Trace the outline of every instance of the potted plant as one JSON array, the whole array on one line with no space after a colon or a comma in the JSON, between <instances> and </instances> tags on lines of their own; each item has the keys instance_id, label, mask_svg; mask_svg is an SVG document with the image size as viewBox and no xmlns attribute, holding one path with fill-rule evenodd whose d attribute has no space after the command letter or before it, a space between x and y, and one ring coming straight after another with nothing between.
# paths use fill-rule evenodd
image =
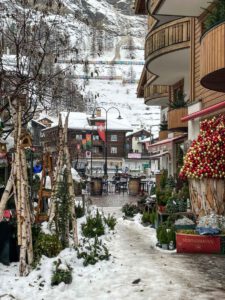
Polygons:
<instances>
[{"instance_id":1,"label":"potted plant","mask_svg":"<svg viewBox=\"0 0 225 300\"><path fill-rule=\"evenodd\" d=\"M166 139L168 136L168 123L166 119L165 119L160 123L159 140L161 140Z\"/></svg>"},{"instance_id":2,"label":"potted plant","mask_svg":"<svg viewBox=\"0 0 225 300\"><path fill-rule=\"evenodd\" d=\"M209 30L216 25L224 21L225 21L225 4L224 0L217 0L215 1L214 2L214 6L211 11L209 10L207 10L208 15L207 16L204 22L204 26L205 32Z\"/></svg>"},{"instance_id":3,"label":"potted plant","mask_svg":"<svg viewBox=\"0 0 225 300\"><path fill-rule=\"evenodd\" d=\"M169 108L172 109L177 109L187 107L188 101L185 100L186 95L182 92L184 91L179 90L179 92L178 90L174 96L174 100L173 101L169 103Z\"/></svg>"},{"instance_id":4,"label":"potted plant","mask_svg":"<svg viewBox=\"0 0 225 300\"><path fill-rule=\"evenodd\" d=\"M162 249L167 250L168 250L168 243L169 245L168 236L167 229L165 225L162 225L161 230L159 236L159 241L162 246Z\"/></svg>"},{"instance_id":5,"label":"potted plant","mask_svg":"<svg viewBox=\"0 0 225 300\"><path fill-rule=\"evenodd\" d=\"M177 91L177 93L176 93L173 101L169 103L168 120L168 129L170 130L174 130L183 129L187 128L188 124L187 122L181 122L181 118L188 114L187 107L188 101L185 100L185 93L184 95L182 91Z\"/></svg>"}]
</instances>

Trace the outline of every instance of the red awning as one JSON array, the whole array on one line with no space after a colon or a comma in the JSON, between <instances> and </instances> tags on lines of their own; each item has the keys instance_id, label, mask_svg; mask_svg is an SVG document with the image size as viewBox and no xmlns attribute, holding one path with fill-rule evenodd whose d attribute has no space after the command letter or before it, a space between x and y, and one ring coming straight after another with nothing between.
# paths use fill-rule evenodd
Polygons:
<instances>
[{"instance_id":1,"label":"red awning","mask_svg":"<svg viewBox=\"0 0 225 300\"><path fill-rule=\"evenodd\" d=\"M221 102L217 104L204 109L197 112L195 112L182 118L181 119L182 122L184 122L195 119L195 118L203 116L216 111L220 109L225 108L225 101L224 101L222 102Z\"/></svg>"}]
</instances>

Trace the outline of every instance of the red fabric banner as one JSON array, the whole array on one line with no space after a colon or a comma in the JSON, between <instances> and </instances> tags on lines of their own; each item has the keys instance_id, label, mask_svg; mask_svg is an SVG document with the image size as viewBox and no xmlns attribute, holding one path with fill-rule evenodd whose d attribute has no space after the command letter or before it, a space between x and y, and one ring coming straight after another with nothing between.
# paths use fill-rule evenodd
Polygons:
<instances>
[{"instance_id":1,"label":"red fabric banner","mask_svg":"<svg viewBox=\"0 0 225 300\"><path fill-rule=\"evenodd\" d=\"M105 142L106 142L105 126L105 122L96 122L97 129L99 137Z\"/></svg>"}]
</instances>

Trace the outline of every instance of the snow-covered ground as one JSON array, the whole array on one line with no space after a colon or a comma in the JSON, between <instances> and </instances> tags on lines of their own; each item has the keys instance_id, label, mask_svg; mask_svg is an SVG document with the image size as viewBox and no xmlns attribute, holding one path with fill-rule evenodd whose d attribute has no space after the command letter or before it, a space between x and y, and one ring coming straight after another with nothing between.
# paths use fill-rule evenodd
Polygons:
<instances>
[{"instance_id":1,"label":"snow-covered ground","mask_svg":"<svg viewBox=\"0 0 225 300\"><path fill-rule=\"evenodd\" d=\"M187 300L197 299L201 300L212 299L224 299L224 282L225 276L224 271L225 263L224 258L220 256L198 255L178 255L174 252L164 251L155 247L156 239L155 230L148 227L143 227L140 223L140 218L138 215L134 221L123 220L120 207L104 207L105 214L114 213L117 218L117 222L115 233L107 234L103 239L109 249L111 256L110 260L100 262L93 266L84 267L81 260L77 259L75 250L71 249L66 249L60 253L59 258L65 263L69 263L73 269L73 281L69 286L62 283L58 286L52 288L50 284L54 258L50 259L43 257L40 268L31 272L27 277L22 278L18 277L18 263L13 263L10 267L0 264L0 276L1 280L0 289L0 299L3 300L15 299L20 300L28 300L32 299L41 300L59 300L63 299L70 300L78 299L87 300L127 300L148 300L160 298L161 299ZM138 283L132 283L139 278Z\"/></svg>"}]
</instances>

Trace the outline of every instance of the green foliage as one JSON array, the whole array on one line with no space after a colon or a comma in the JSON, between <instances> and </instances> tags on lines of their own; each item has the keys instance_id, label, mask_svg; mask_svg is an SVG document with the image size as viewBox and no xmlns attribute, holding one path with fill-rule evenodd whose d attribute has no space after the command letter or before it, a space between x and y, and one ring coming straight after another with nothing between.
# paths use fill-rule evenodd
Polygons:
<instances>
[{"instance_id":1,"label":"green foliage","mask_svg":"<svg viewBox=\"0 0 225 300\"><path fill-rule=\"evenodd\" d=\"M171 175L167 178L166 187L172 190L173 189L176 187L176 182L175 178Z\"/></svg>"},{"instance_id":2,"label":"green foliage","mask_svg":"<svg viewBox=\"0 0 225 300\"><path fill-rule=\"evenodd\" d=\"M117 222L116 218L112 215L108 214L108 217L105 217L104 215L104 220L105 224L109 227L110 230L114 230L115 226Z\"/></svg>"},{"instance_id":3,"label":"green foliage","mask_svg":"<svg viewBox=\"0 0 225 300\"><path fill-rule=\"evenodd\" d=\"M53 235L47 234L40 232L37 237L36 241L34 243L34 265L36 265L39 261L42 255L44 255L48 257L54 257L58 255L62 249L62 246L60 241L59 240L57 235Z\"/></svg>"},{"instance_id":4,"label":"green foliage","mask_svg":"<svg viewBox=\"0 0 225 300\"><path fill-rule=\"evenodd\" d=\"M159 126L160 131L167 131L168 129L168 122L164 120L164 121L161 122Z\"/></svg>"},{"instance_id":5,"label":"green foliage","mask_svg":"<svg viewBox=\"0 0 225 300\"><path fill-rule=\"evenodd\" d=\"M157 216L156 212L152 212L150 215L150 222L153 226L155 223L155 221Z\"/></svg>"},{"instance_id":6,"label":"green foliage","mask_svg":"<svg viewBox=\"0 0 225 300\"><path fill-rule=\"evenodd\" d=\"M212 10L212 11L207 10L208 14L208 15L204 23L204 28L206 31L213 27L221 22L225 21L225 1L223 0L218 0L214 1L215 6Z\"/></svg>"},{"instance_id":7,"label":"green foliage","mask_svg":"<svg viewBox=\"0 0 225 300\"><path fill-rule=\"evenodd\" d=\"M84 216L85 212L83 208L80 204L78 204L75 209L77 219L78 218L80 218Z\"/></svg>"},{"instance_id":8,"label":"green foliage","mask_svg":"<svg viewBox=\"0 0 225 300\"><path fill-rule=\"evenodd\" d=\"M175 194L169 199L166 205L166 212L170 213L185 212L187 209L187 199L181 198L180 199L179 194Z\"/></svg>"},{"instance_id":9,"label":"green foliage","mask_svg":"<svg viewBox=\"0 0 225 300\"><path fill-rule=\"evenodd\" d=\"M92 238L94 237L103 235L105 231L104 232L104 227L102 217L99 212L98 209L96 215L97 216L88 216L86 222L81 225L83 235L86 237Z\"/></svg>"},{"instance_id":10,"label":"green foliage","mask_svg":"<svg viewBox=\"0 0 225 300\"><path fill-rule=\"evenodd\" d=\"M172 241L175 246L176 244L176 232L174 226L172 226L172 227L168 229L167 234L168 243L170 243Z\"/></svg>"},{"instance_id":11,"label":"green foliage","mask_svg":"<svg viewBox=\"0 0 225 300\"><path fill-rule=\"evenodd\" d=\"M62 182L59 183L59 185L56 196L57 197L56 206L56 230L57 234L60 238L63 249L69 246L69 225L71 220L70 209L71 202L71 198L69 194L68 173L69 172L65 169Z\"/></svg>"},{"instance_id":12,"label":"green foliage","mask_svg":"<svg viewBox=\"0 0 225 300\"><path fill-rule=\"evenodd\" d=\"M136 205L128 204L129 203L125 204L122 208L122 211L125 215L127 217L135 217L133 216L139 212L137 205L136 207Z\"/></svg>"},{"instance_id":13,"label":"green foliage","mask_svg":"<svg viewBox=\"0 0 225 300\"><path fill-rule=\"evenodd\" d=\"M142 223L151 223L150 217L151 219L151 214L148 212L144 211L142 217Z\"/></svg>"},{"instance_id":14,"label":"green foliage","mask_svg":"<svg viewBox=\"0 0 225 300\"><path fill-rule=\"evenodd\" d=\"M166 205L168 200L169 200L170 196L171 198L172 193L171 189L167 189L169 188L162 190L158 190L157 188L156 193L156 197L158 205Z\"/></svg>"},{"instance_id":15,"label":"green foliage","mask_svg":"<svg viewBox=\"0 0 225 300\"><path fill-rule=\"evenodd\" d=\"M157 232L157 238L161 245L162 244L167 244L169 242L168 239L167 229L165 224L162 224L158 227Z\"/></svg>"},{"instance_id":16,"label":"green foliage","mask_svg":"<svg viewBox=\"0 0 225 300\"><path fill-rule=\"evenodd\" d=\"M172 109L177 109L187 107L188 102L185 100L185 96L186 96L183 92L179 90L175 95L174 98L173 102L170 102L169 104L169 108Z\"/></svg>"},{"instance_id":17,"label":"green foliage","mask_svg":"<svg viewBox=\"0 0 225 300\"><path fill-rule=\"evenodd\" d=\"M77 256L79 259L82 258L84 259L83 264L85 266L89 265L89 264L93 265L97 263L98 261L103 260L109 260L110 255L108 250L106 246L102 243L103 242L96 237L93 244L84 240L84 245L77 248Z\"/></svg>"},{"instance_id":18,"label":"green foliage","mask_svg":"<svg viewBox=\"0 0 225 300\"><path fill-rule=\"evenodd\" d=\"M163 170L162 173L160 180L160 188L161 190L165 189L167 182L168 174L167 170Z\"/></svg>"},{"instance_id":19,"label":"green foliage","mask_svg":"<svg viewBox=\"0 0 225 300\"><path fill-rule=\"evenodd\" d=\"M51 286L58 285L62 282L64 282L66 284L70 284L72 281L72 269L68 264L67 266L67 270L61 269L60 268L60 262L61 262L60 260L54 264L56 264L56 269L53 273L51 280Z\"/></svg>"}]
</instances>

